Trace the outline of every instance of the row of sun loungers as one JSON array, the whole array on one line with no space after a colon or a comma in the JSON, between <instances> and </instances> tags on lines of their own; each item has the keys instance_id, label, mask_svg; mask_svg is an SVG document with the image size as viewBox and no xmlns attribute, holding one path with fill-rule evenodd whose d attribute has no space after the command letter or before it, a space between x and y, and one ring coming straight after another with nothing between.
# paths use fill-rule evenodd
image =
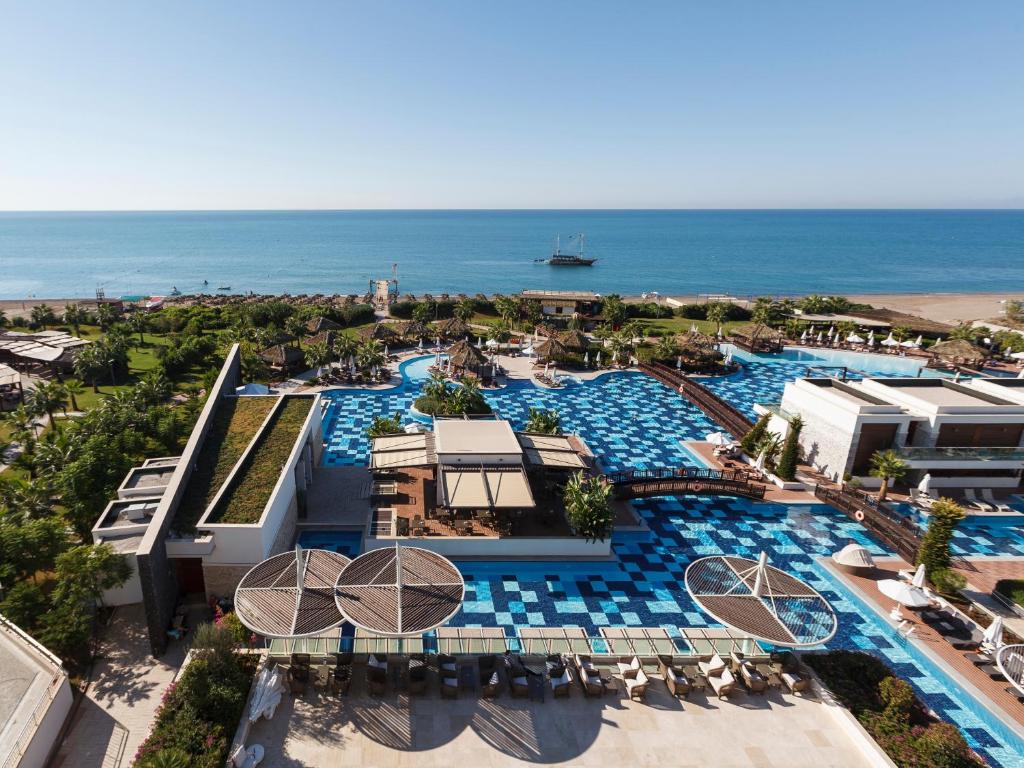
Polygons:
<instances>
[{"instance_id":1,"label":"row of sun loungers","mask_svg":"<svg viewBox=\"0 0 1024 768\"><path fill-rule=\"evenodd\" d=\"M1010 506L1003 502L996 499L991 489L984 489L980 490L980 499L973 489L964 489L964 505L969 509L985 514L1014 515L1019 513ZM910 494L912 503L927 511L938 500L931 496L912 489Z\"/></svg>"}]
</instances>

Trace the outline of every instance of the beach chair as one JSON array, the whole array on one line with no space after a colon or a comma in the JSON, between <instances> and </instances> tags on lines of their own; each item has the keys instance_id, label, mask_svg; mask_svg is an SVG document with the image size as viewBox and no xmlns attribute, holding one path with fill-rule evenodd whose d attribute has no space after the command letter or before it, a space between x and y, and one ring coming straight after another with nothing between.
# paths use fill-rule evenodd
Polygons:
<instances>
[{"instance_id":1,"label":"beach chair","mask_svg":"<svg viewBox=\"0 0 1024 768\"><path fill-rule=\"evenodd\" d=\"M707 675L708 682L719 699L725 699L734 692L736 688L736 679L732 673L728 668L723 668L718 675Z\"/></svg>"},{"instance_id":2,"label":"beach chair","mask_svg":"<svg viewBox=\"0 0 1024 768\"><path fill-rule=\"evenodd\" d=\"M386 670L375 666L368 665L366 669L366 682L368 692L372 695L381 696L385 693L387 681L387 674Z\"/></svg>"},{"instance_id":3,"label":"beach chair","mask_svg":"<svg viewBox=\"0 0 1024 768\"><path fill-rule=\"evenodd\" d=\"M1014 514L1015 510L1007 504L1000 502L995 498L992 489L985 489L981 491L981 495L985 502L991 504L1000 514Z\"/></svg>"},{"instance_id":4,"label":"beach chair","mask_svg":"<svg viewBox=\"0 0 1024 768\"><path fill-rule=\"evenodd\" d=\"M692 689L692 683L683 669L673 664L671 657L659 656L659 667L663 678L669 691L673 696L678 697L686 698Z\"/></svg>"},{"instance_id":5,"label":"beach chair","mask_svg":"<svg viewBox=\"0 0 1024 768\"><path fill-rule=\"evenodd\" d=\"M624 673L624 681L628 695L630 699L637 699L642 701L645 697L649 686L650 680L642 668Z\"/></svg>"},{"instance_id":6,"label":"beach chair","mask_svg":"<svg viewBox=\"0 0 1024 768\"><path fill-rule=\"evenodd\" d=\"M964 490L964 497L968 505L969 506L977 510L984 512L990 512L994 511L994 508L988 504L978 499L973 489L968 488Z\"/></svg>"}]
</instances>

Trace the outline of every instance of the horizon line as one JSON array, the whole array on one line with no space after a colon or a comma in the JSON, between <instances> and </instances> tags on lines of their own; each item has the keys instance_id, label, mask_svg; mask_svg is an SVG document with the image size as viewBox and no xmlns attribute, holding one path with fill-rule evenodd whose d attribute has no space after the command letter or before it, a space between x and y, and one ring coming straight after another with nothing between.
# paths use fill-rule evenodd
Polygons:
<instances>
[{"instance_id":1,"label":"horizon line","mask_svg":"<svg viewBox=\"0 0 1024 768\"><path fill-rule=\"evenodd\" d=\"M452 207L429 208L425 207L387 208L154 208L122 209L118 208L44 209L0 209L0 215L9 214L89 214L112 213L118 214L153 213L353 213L478 212L482 213L523 212L667 212L693 213L708 212L767 212L790 213L813 212L1024 212L1024 207L954 207L950 206L916 207L884 207L605 207L541 207L537 208L523 207L468 208Z\"/></svg>"}]
</instances>

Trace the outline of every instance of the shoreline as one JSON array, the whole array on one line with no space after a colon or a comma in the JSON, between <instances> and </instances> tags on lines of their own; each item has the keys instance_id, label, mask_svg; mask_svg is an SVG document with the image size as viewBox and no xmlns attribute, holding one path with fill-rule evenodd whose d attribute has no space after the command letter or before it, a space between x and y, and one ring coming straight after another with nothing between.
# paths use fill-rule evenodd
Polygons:
<instances>
[{"instance_id":1,"label":"shoreline","mask_svg":"<svg viewBox=\"0 0 1024 768\"><path fill-rule=\"evenodd\" d=\"M1002 292L891 292L844 294L851 301L914 315L938 322L953 324L968 321L977 321L998 324L1006 300L1024 301L1024 291ZM95 305L96 297L62 298L46 298L26 297L13 299L0 299L0 308L9 319L30 314L32 306L44 304L58 310L69 304ZM705 303L709 294L662 294L659 301L673 300L682 303ZM722 293L714 296L732 296L740 303L750 300L747 296ZM777 298L797 298L811 294L796 293L792 294L773 294ZM625 295L624 301L639 302L646 300L639 295ZM219 298L241 298L245 294L213 294ZM188 299L191 295L184 295L175 299Z\"/></svg>"}]
</instances>

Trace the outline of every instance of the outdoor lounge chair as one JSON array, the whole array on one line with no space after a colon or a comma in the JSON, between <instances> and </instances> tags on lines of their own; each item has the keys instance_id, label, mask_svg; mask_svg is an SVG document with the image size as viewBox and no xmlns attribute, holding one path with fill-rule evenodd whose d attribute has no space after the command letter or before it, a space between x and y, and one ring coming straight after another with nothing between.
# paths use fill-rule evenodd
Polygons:
<instances>
[{"instance_id":1,"label":"outdoor lounge chair","mask_svg":"<svg viewBox=\"0 0 1024 768\"><path fill-rule=\"evenodd\" d=\"M671 663L671 659L665 659L667 658L659 655L659 667L663 678L669 691L673 696L678 697L686 698L692 689L692 683L681 668L675 666Z\"/></svg>"},{"instance_id":2,"label":"outdoor lounge chair","mask_svg":"<svg viewBox=\"0 0 1024 768\"><path fill-rule=\"evenodd\" d=\"M573 680L570 667L566 665L567 666L561 667L561 674L557 677L549 676L549 682L551 686L554 698L565 697L569 697L571 685ZM558 670L552 670L552 675Z\"/></svg>"},{"instance_id":3,"label":"outdoor lounge chair","mask_svg":"<svg viewBox=\"0 0 1024 768\"><path fill-rule=\"evenodd\" d=\"M990 512L994 511L994 507L978 499L973 490L974 489L968 488L964 490L964 497L968 506L983 512Z\"/></svg>"},{"instance_id":4,"label":"outdoor lounge chair","mask_svg":"<svg viewBox=\"0 0 1024 768\"><path fill-rule=\"evenodd\" d=\"M501 686L500 677L498 672L495 668L485 680L482 672L481 675L481 696L485 698L493 698L497 696L500 691Z\"/></svg>"},{"instance_id":5,"label":"outdoor lounge chair","mask_svg":"<svg viewBox=\"0 0 1024 768\"><path fill-rule=\"evenodd\" d=\"M288 670L288 675L289 689L293 695L304 693L309 679L310 670L308 666L296 665L291 665Z\"/></svg>"},{"instance_id":6,"label":"outdoor lounge chair","mask_svg":"<svg viewBox=\"0 0 1024 768\"><path fill-rule=\"evenodd\" d=\"M425 662L421 659L411 658L408 673L408 692L411 694L421 694L426 692L427 680L427 667Z\"/></svg>"},{"instance_id":7,"label":"outdoor lounge chair","mask_svg":"<svg viewBox=\"0 0 1024 768\"><path fill-rule=\"evenodd\" d=\"M720 675L728 666L726 662L722 659L720 655L715 653L709 661L702 661L698 662L698 666L702 674L708 678Z\"/></svg>"},{"instance_id":8,"label":"outdoor lounge chair","mask_svg":"<svg viewBox=\"0 0 1024 768\"><path fill-rule=\"evenodd\" d=\"M728 668L723 668L719 674L709 675L707 677L709 683L719 699L727 698L736 688L736 679L732 673Z\"/></svg>"},{"instance_id":9,"label":"outdoor lounge chair","mask_svg":"<svg viewBox=\"0 0 1024 768\"><path fill-rule=\"evenodd\" d=\"M456 657L446 654L439 654L437 659L439 674L443 677L457 677L458 665Z\"/></svg>"},{"instance_id":10,"label":"outdoor lounge chair","mask_svg":"<svg viewBox=\"0 0 1024 768\"><path fill-rule=\"evenodd\" d=\"M239 745L230 757L230 765L234 768L254 768L261 763L265 755L265 750L263 746L259 744L255 744L247 748L243 745Z\"/></svg>"},{"instance_id":11,"label":"outdoor lounge chair","mask_svg":"<svg viewBox=\"0 0 1024 768\"><path fill-rule=\"evenodd\" d=\"M643 700L646 695L650 680L642 668L634 670L632 669L624 673L624 681L629 698Z\"/></svg>"},{"instance_id":12,"label":"outdoor lounge chair","mask_svg":"<svg viewBox=\"0 0 1024 768\"><path fill-rule=\"evenodd\" d=\"M747 690L751 693L765 693L767 689L767 681L756 669L752 663L746 659L740 654L734 652L731 657L732 664L730 670L742 683Z\"/></svg>"},{"instance_id":13,"label":"outdoor lounge chair","mask_svg":"<svg viewBox=\"0 0 1024 768\"><path fill-rule=\"evenodd\" d=\"M347 694L351 681L351 667L336 667L331 673L329 680L330 692L337 695L342 695Z\"/></svg>"},{"instance_id":14,"label":"outdoor lounge chair","mask_svg":"<svg viewBox=\"0 0 1024 768\"><path fill-rule=\"evenodd\" d=\"M1001 514L1014 514L1015 510L1008 505L999 501L995 498L992 489L985 489L981 491L981 496L984 501L990 504Z\"/></svg>"},{"instance_id":15,"label":"outdoor lounge chair","mask_svg":"<svg viewBox=\"0 0 1024 768\"><path fill-rule=\"evenodd\" d=\"M605 681L602 679L599 671L592 661L590 656L575 654L574 661L579 677L579 681L585 696L592 697L599 697L605 694L606 688Z\"/></svg>"},{"instance_id":16,"label":"outdoor lounge chair","mask_svg":"<svg viewBox=\"0 0 1024 768\"><path fill-rule=\"evenodd\" d=\"M994 661L992 657L984 653L970 653L965 654L964 658L976 666L983 666L992 664Z\"/></svg>"},{"instance_id":17,"label":"outdoor lounge chair","mask_svg":"<svg viewBox=\"0 0 1024 768\"><path fill-rule=\"evenodd\" d=\"M619 662L617 665L619 673L625 677L628 673L634 673L642 669L642 665L638 657L634 656L628 664Z\"/></svg>"},{"instance_id":18,"label":"outdoor lounge chair","mask_svg":"<svg viewBox=\"0 0 1024 768\"><path fill-rule=\"evenodd\" d=\"M510 693L513 698L525 698L529 697L529 685L526 673L510 678Z\"/></svg>"},{"instance_id":19,"label":"outdoor lounge chair","mask_svg":"<svg viewBox=\"0 0 1024 768\"><path fill-rule=\"evenodd\" d=\"M792 694L799 694L809 689L809 680L801 674L800 663L796 655L788 651L781 654L771 654L770 660L782 683Z\"/></svg>"}]
</instances>

